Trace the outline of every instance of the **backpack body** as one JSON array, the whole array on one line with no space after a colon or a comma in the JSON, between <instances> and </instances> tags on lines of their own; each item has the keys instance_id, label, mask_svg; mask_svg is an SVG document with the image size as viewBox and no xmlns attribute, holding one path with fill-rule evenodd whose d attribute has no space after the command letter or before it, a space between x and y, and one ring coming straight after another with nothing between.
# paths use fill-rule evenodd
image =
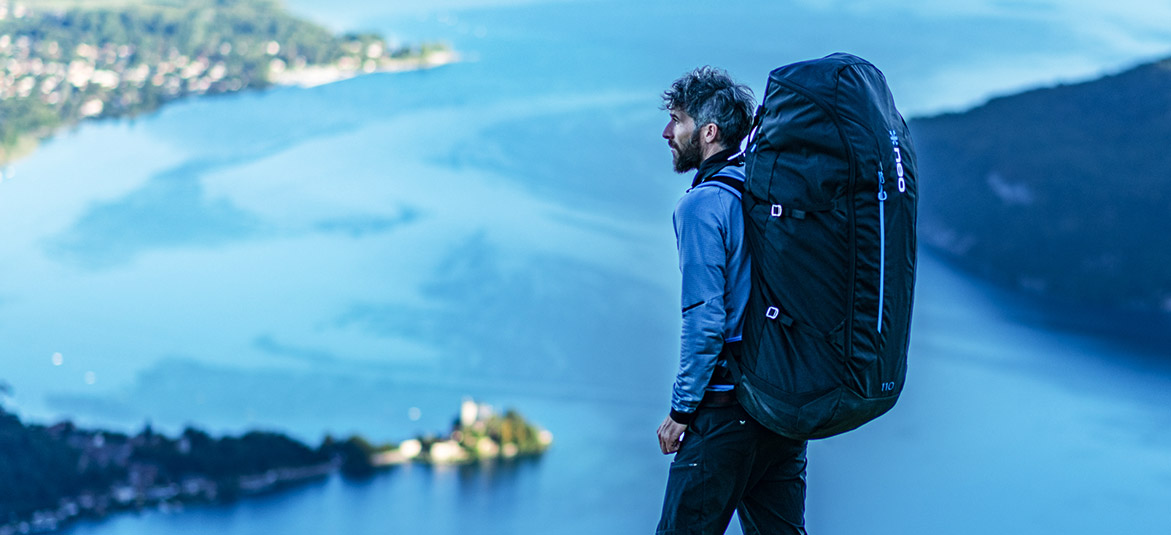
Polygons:
<instances>
[{"instance_id":1,"label":"backpack body","mask_svg":"<svg viewBox=\"0 0 1171 535\"><path fill-rule=\"evenodd\" d=\"M757 129L746 149L746 181L742 204L745 215L745 239L752 261L752 287L745 315L743 353L735 366L738 400L753 417L772 431L796 439L824 438L853 429L891 409L904 387L916 261L916 220L917 188L914 149L905 121L896 109L882 72L866 61L845 53L785 66L771 72L765 96L756 117Z\"/></svg>"}]
</instances>

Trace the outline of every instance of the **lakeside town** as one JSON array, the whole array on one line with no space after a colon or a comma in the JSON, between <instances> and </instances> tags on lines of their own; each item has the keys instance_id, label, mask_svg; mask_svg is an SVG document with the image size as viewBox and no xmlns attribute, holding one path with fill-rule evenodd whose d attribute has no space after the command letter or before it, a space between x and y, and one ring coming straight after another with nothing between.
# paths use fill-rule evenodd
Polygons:
<instances>
[{"instance_id":1,"label":"lakeside town","mask_svg":"<svg viewBox=\"0 0 1171 535\"><path fill-rule=\"evenodd\" d=\"M359 435L340 440L327 436L316 449L280 433L253 431L238 437L215 438L190 426L174 438L155 432L149 424L134 436L110 431L81 429L68 421L49 426L26 424L0 406L0 482L0 535L55 532L82 518L101 518L113 513L151 508L176 512L189 505L233 501L244 497L271 492L338 474L348 478L364 478L394 466L412 462L437 465L502 462L542 455L553 443L552 433L530 423L514 410L499 413L491 406L465 398L448 434L417 437L397 444L374 446Z\"/></svg>"},{"instance_id":2,"label":"lakeside town","mask_svg":"<svg viewBox=\"0 0 1171 535\"><path fill-rule=\"evenodd\" d=\"M235 92L277 85L313 86L374 72L389 72L429 68L457 61L459 56L444 43L405 44L371 33L335 35L319 25L290 15L278 3L267 0L193 0L179 4L152 0L115 7L64 0L35 4L0 0L0 64L5 67L0 79L0 165L12 161L32 151L38 142L61 128L86 119L129 116L155 110L165 103L187 97Z\"/></svg>"}]
</instances>

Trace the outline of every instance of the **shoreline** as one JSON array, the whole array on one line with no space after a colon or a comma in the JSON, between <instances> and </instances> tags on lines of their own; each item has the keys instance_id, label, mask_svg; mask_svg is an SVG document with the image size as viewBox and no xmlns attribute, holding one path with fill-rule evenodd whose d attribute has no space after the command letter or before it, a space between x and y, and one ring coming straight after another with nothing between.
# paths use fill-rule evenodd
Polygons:
<instances>
[{"instance_id":1,"label":"shoreline","mask_svg":"<svg viewBox=\"0 0 1171 535\"><path fill-rule=\"evenodd\" d=\"M270 82L277 86L309 88L330 84L369 74L410 72L421 71L461 62L463 59L456 51L445 50L427 53L423 56L385 60L375 68L344 68L337 64L321 66L306 67L294 70L288 70L270 75Z\"/></svg>"},{"instance_id":2,"label":"shoreline","mask_svg":"<svg viewBox=\"0 0 1171 535\"><path fill-rule=\"evenodd\" d=\"M58 532L69 528L82 519L103 520L112 515L130 511L140 511L153 508L165 511L182 510L185 506L214 503L234 503L246 498L274 492L330 477L338 472L340 461L335 459L328 462L314 465L276 468L261 473L235 476L235 490L221 489L218 483L205 477L190 477L178 482L142 487L122 486L103 492L92 492L64 498L58 508L38 511L30 519L0 524L0 535L16 535Z\"/></svg>"},{"instance_id":3,"label":"shoreline","mask_svg":"<svg viewBox=\"0 0 1171 535\"><path fill-rule=\"evenodd\" d=\"M414 57L389 59L373 69L355 68L344 68L336 64L323 66L316 66L284 71L271 75L269 81L272 86L283 87L297 87L306 89L335 83L370 74L385 73L398 73L422 71L462 62L462 56L453 50L441 50ZM12 166L18 161L35 153L42 141L48 140L61 131L94 120L118 119L118 116L85 119L71 124L65 124L42 136L29 134L23 137L19 144L11 150L0 150L0 184L12 178ZM243 88L238 90L215 94L219 96L243 93L258 88ZM152 112L156 112L172 102L167 102ZM208 95L196 95L195 98L203 97Z\"/></svg>"},{"instance_id":4,"label":"shoreline","mask_svg":"<svg viewBox=\"0 0 1171 535\"><path fill-rule=\"evenodd\" d=\"M136 435L78 428L68 420L48 427L25 423L0 407L0 445L20 458L36 448L59 453L43 467L21 467L12 472L16 479L6 482L0 507L0 535L58 532L83 519L102 519L121 512L150 509L181 510L186 506L207 503L232 503L250 496L274 492L307 482L336 476L358 481L403 464L446 465L503 462L539 457L553 444L552 433L528 422L511 408L500 415L492 406L465 398L451 430L443 439L433 433L392 445L375 446L357 434L340 441L328 435L316 449L280 433L251 431L241 436L215 438L190 426L175 439L154 432L149 423ZM52 496L36 495L22 502L13 489L48 489ZM55 476L63 485L44 484ZM75 470L77 478L59 475Z\"/></svg>"}]
</instances>

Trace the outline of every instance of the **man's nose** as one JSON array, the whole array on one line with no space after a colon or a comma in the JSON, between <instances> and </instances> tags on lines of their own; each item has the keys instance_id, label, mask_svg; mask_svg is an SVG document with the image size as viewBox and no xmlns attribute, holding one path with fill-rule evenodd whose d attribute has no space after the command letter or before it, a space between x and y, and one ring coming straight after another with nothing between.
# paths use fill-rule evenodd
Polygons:
<instances>
[{"instance_id":1,"label":"man's nose","mask_svg":"<svg viewBox=\"0 0 1171 535\"><path fill-rule=\"evenodd\" d=\"M669 121L662 132L662 137L668 140L672 139L671 138L671 125Z\"/></svg>"}]
</instances>

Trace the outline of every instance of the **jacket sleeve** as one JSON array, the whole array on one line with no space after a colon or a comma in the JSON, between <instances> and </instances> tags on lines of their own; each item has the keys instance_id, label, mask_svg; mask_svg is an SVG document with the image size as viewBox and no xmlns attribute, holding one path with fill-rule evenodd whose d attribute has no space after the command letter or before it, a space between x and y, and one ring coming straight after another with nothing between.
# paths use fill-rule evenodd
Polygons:
<instances>
[{"instance_id":1,"label":"jacket sleeve","mask_svg":"<svg viewBox=\"0 0 1171 535\"><path fill-rule=\"evenodd\" d=\"M724 241L728 226L725 220L728 209L720 209L727 202L721 189L716 187L697 188L683 197L675 211L674 220L682 279L682 330L679 368L673 387L671 418L680 423L689 425L710 381L722 346L727 313L724 304L727 256Z\"/></svg>"}]
</instances>

